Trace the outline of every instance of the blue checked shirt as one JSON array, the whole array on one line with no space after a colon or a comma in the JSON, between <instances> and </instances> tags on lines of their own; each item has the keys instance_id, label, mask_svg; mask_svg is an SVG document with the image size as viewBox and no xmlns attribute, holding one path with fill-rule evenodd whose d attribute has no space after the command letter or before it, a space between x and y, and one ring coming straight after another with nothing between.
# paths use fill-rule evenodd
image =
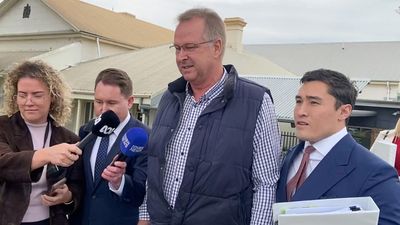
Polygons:
<instances>
[{"instance_id":1,"label":"blue checked shirt","mask_svg":"<svg viewBox=\"0 0 400 225\"><path fill-rule=\"evenodd\" d=\"M279 168L278 164L280 157L280 138L275 110L269 95L265 93L261 108L257 120L253 143L254 148L253 157L253 171L252 175L254 186L253 206L252 211L251 225L263 225L272 224L272 205L275 200L276 185L279 178ZM184 174L184 170L191 140L196 122L201 113L210 103L210 102L222 92L227 75L225 70L222 79L212 87L196 102L190 90L188 85L186 89L187 96L186 96L180 121L175 133L167 146L166 157L166 167L163 188L166 199L172 207L174 206ZM148 215L146 211L146 203L140 207L140 219L148 219Z\"/></svg>"}]
</instances>

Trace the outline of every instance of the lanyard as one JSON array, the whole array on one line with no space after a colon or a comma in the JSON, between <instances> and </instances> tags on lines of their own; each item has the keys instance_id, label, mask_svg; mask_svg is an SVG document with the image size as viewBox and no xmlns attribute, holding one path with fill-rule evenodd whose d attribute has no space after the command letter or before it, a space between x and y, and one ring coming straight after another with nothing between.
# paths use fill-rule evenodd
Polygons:
<instances>
[{"instance_id":1,"label":"lanyard","mask_svg":"<svg viewBox=\"0 0 400 225\"><path fill-rule=\"evenodd\" d=\"M57 177L59 174L61 168L58 167L58 166L51 163L50 162L47 166L47 171L46 175L48 178L51 177ZM50 121L48 119L48 122L46 128L44 137L43 148L45 147L49 134L50 125ZM50 146L50 143L49 144Z\"/></svg>"},{"instance_id":2,"label":"lanyard","mask_svg":"<svg viewBox=\"0 0 400 225\"><path fill-rule=\"evenodd\" d=\"M46 143L48 138L50 125L50 121L48 121L48 124L47 122L44 138L43 143L43 147L41 148L45 148Z\"/></svg>"}]
</instances>

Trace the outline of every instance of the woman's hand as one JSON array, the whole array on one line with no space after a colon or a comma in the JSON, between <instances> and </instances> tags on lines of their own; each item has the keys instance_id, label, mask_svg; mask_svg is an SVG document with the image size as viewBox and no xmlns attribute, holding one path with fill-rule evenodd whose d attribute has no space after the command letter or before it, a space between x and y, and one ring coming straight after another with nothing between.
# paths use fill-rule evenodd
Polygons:
<instances>
[{"instance_id":1,"label":"woman's hand","mask_svg":"<svg viewBox=\"0 0 400 225\"><path fill-rule=\"evenodd\" d=\"M51 193L45 194L42 195L42 204L46 206L51 206L66 203L71 201L72 199L72 194L67 185L65 184L63 184L63 185L57 188L53 191Z\"/></svg>"},{"instance_id":2,"label":"woman's hand","mask_svg":"<svg viewBox=\"0 0 400 225\"><path fill-rule=\"evenodd\" d=\"M39 168L49 163L51 163L58 166L67 167L71 166L74 162L78 160L80 155L82 154L82 150L78 148L75 144L62 143L46 148L35 151L32 160L32 164L31 166L32 170Z\"/></svg>"}]
</instances>

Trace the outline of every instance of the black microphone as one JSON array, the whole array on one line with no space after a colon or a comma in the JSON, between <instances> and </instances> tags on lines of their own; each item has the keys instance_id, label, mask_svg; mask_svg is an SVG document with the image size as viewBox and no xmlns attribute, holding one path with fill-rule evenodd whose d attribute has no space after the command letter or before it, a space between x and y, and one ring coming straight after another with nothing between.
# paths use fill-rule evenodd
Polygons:
<instances>
[{"instance_id":1,"label":"black microphone","mask_svg":"<svg viewBox=\"0 0 400 225\"><path fill-rule=\"evenodd\" d=\"M134 157L138 155L143 149L147 143L148 139L148 135L144 128L137 127L133 127L128 130L124 135L121 140L120 145L120 152L117 157L111 164L113 164L115 160L116 161L124 161L129 157Z\"/></svg>"},{"instance_id":2,"label":"black microphone","mask_svg":"<svg viewBox=\"0 0 400 225\"><path fill-rule=\"evenodd\" d=\"M91 132L82 139L77 145L78 148L82 149L90 142L98 137L104 137L110 135L118 126L120 122L118 117L112 110L108 110L100 115L94 120L94 124ZM65 177L66 171L64 167L59 166L49 163L47 166L46 176L49 184L53 184Z\"/></svg>"},{"instance_id":3,"label":"black microphone","mask_svg":"<svg viewBox=\"0 0 400 225\"><path fill-rule=\"evenodd\" d=\"M119 118L118 117L112 110L109 110L103 113L94 120L94 124L92 128L92 131L87 135L79 142L77 146L81 149L82 149L90 142L94 140L98 137L102 137L109 136L118 126L120 122Z\"/></svg>"}]
</instances>

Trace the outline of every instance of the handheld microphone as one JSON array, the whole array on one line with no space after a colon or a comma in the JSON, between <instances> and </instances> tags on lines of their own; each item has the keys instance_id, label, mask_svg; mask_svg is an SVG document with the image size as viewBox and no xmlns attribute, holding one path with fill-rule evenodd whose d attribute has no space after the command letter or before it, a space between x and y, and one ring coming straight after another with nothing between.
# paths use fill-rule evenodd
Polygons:
<instances>
[{"instance_id":1,"label":"handheld microphone","mask_svg":"<svg viewBox=\"0 0 400 225\"><path fill-rule=\"evenodd\" d=\"M119 118L118 117L112 110L109 110L103 113L94 120L94 124L92 128L92 131L87 135L78 143L77 147L81 149L82 149L90 142L94 140L98 137L102 137L109 136L118 126L120 122Z\"/></svg>"},{"instance_id":2,"label":"handheld microphone","mask_svg":"<svg viewBox=\"0 0 400 225\"><path fill-rule=\"evenodd\" d=\"M124 135L120 143L120 152L117 157L114 161L123 161L127 159L125 158L132 157L133 157L139 154L143 149L147 143L148 139L148 135L144 128L137 127L133 127L135 128L130 128ZM112 164L114 163L113 161Z\"/></svg>"},{"instance_id":3,"label":"handheld microphone","mask_svg":"<svg viewBox=\"0 0 400 225\"><path fill-rule=\"evenodd\" d=\"M91 132L82 139L77 145L78 148L82 149L90 142L99 136L100 137L104 137L110 135L118 126L120 122L118 117L112 110L108 110L99 116L94 120L94 124ZM46 176L50 183L54 183L66 176L65 175L66 171L64 167L59 166L49 163L47 166Z\"/></svg>"}]
</instances>

